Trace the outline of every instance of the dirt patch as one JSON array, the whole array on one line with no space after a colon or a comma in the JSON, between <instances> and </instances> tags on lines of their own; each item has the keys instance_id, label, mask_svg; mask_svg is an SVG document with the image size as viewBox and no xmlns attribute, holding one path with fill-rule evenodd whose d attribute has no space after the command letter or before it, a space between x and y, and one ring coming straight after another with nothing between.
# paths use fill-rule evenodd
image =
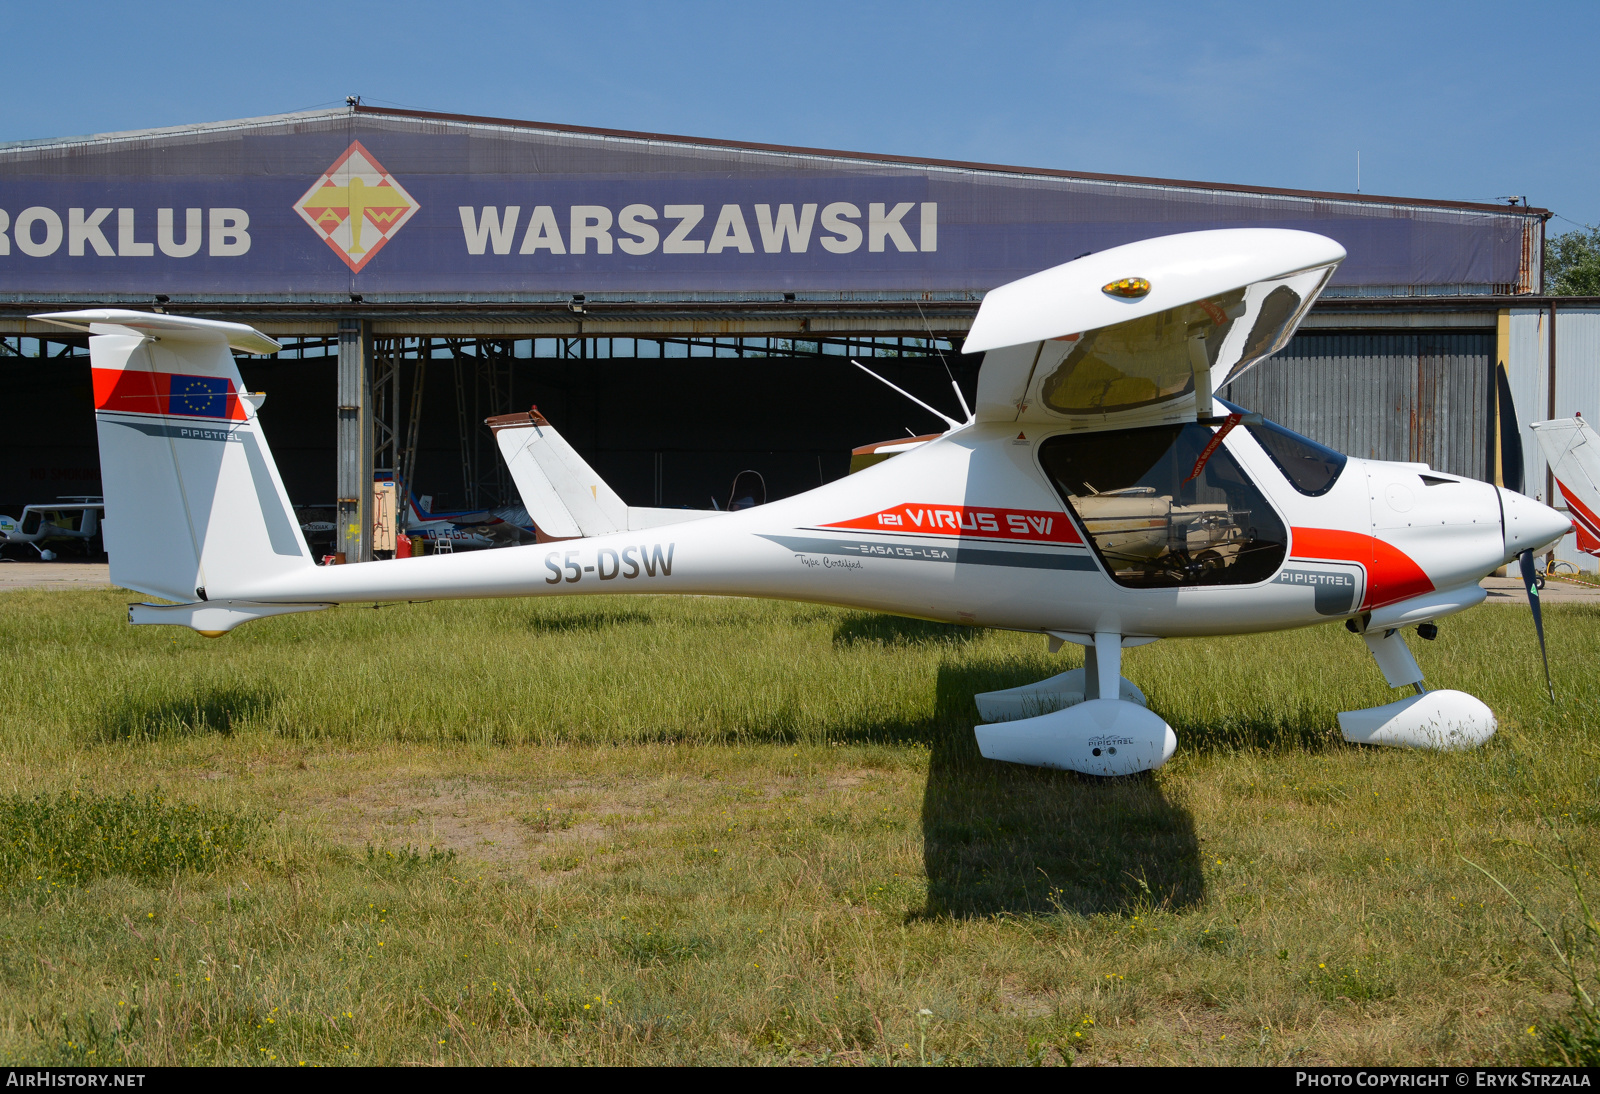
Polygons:
<instances>
[{"instance_id":1,"label":"dirt patch","mask_svg":"<svg viewBox=\"0 0 1600 1094\"><path fill-rule=\"evenodd\" d=\"M1165 1027L1175 1040L1192 1048L1199 1059L1213 1059L1222 1051L1246 1044L1261 1033L1259 1028L1253 1028L1215 1009L1206 1007L1186 1008L1175 1008L1163 1023L1144 1023L1149 1028ZM1120 1024L1132 1028L1138 1023L1124 1018Z\"/></svg>"},{"instance_id":2,"label":"dirt patch","mask_svg":"<svg viewBox=\"0 0 1600 1094\"><path fill-rule=\"evenodd\" d=\"M408 845L452 850L463 857L492 862L520 862L532 857L544 836L515 817L526 801L523 793L482 780L451 778L411 784L373 784L324 803L327 833L335 841L354 848L371 843L380 846Z\"/></svg>"},{"instance_id":3,"label":"dirt patch","mask_svg":"<svg viewBox=\"0 0 1600 1094\"><path fill-rule=\"evenodd\" d=\"M328 838L349 848L410 846L454 851L472 860L542 869L545 862L588 856L586 848L629 842L629 834L676 823L709 807L714 812L741 804L767 809L780 799L851 791L879 777L877 772L860 769L837 773L818 780L785 775L732 783L706 781L683 775L648 779L448 775L344 785L317 800L311 811Z\"/></svg>"},{"instance_id":4,"label":"dirt patch","mask_svg":"<svg viewBox=\"0 0 1600 1094\"><path fill-rule=\"evenodd\" d=\"M650 816L676 804L681 812L695 806L676 781L601 786L591 781L565 780L553 786L547 782L450 777L418 781L366 784L317 803L328 837L348 847L411 845L451 850L466 858L502 864L540 863L553 855L614 838L621 828L651 825Z\"/></svg>"},{"instance_id":5,"label":"dirt patch","mask_svg":"<svg viewBox=\"0 0 1600 1094\"><path fill-rule=\"evenodd\" d=\"M826 783L829 790L840 790L851 789L862 785L870 779L874 777L875 773L867 770L857 770L833 775L827 778Z\"/></svg>"},{"instance_id":6,"label":"dirt patch","mask_svg":"<svg viewBox=\"0 0 1600 1094\"><path fill-rule=\"evenodd\" d=\"M1055 1005L1051 997L1045 994L1024 992L1006 989L1001 992L997 1001L1000 1011L1010 1017L1026 1017L1031 1018L1042 1017L1054 1013Z\"/></svg>"}]
</instances>

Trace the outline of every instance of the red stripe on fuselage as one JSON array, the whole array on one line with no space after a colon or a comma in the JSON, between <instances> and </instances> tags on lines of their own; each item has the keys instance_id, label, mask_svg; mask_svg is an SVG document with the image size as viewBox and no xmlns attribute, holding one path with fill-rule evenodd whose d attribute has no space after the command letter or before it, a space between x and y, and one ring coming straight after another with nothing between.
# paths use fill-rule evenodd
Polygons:
<instances>
[{"instance_id":1,"label":"red stripe on fuselage","mask_svg":"<svg viewBox=\"0 0 1600 1094\"><path fill-rule=\"evenodd\" d=\"M1344 561L1360 563L1367 570L1367 582L1362 608L1369 609L1401 601L1433 591L1435 586L1418 564L1394 546L1374 536L1341 530L1296 527L1292 529L1291 557L1299 559Z\"/></svg>"},{"instance_id":2,"label":"red stripe on fuselage","mask_svg":"<svg viewBox=\"0 0 1600 1094\"><path fill-rule=\"evenodd\" d=\"M1060 544L1082 543L1076 530L1063 512L949 505L907 503L857 518L822 525L820 527L945 536L962 536Z\"/></svg>"},{"instance_id":3,"label":"red stripe on fuselage","mask_svg":"<svg viewBox=\"0 0 1600 1094\"><path fill-rule=\"evenodd\" d=\"M186 415L171 410L171 387L174 376L189 378L186 374L172 374L130 369L92 369L96 410L166 415L214 417L210 415ZM243 421L247 418L237 392L229 379L226 395L226 420Z\"/></svg>"}]
</instances>

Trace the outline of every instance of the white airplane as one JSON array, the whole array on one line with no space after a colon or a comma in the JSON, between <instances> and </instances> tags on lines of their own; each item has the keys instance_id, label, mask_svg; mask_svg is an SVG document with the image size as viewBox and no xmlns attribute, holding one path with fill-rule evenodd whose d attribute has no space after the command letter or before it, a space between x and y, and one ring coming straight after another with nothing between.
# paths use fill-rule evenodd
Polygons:
<instances>
[{"instance_id":1,"label":"white airplane","mask_svg":"<svg viewBox=\"0 0 1600 1094\"><path fill-rule=\"evenodd\" d=\"M52 561L58 556L45 544L63 541L90 541L103 530L102 517L105 505L100 497L80 496L60 499L54 503L26 505L19 519L0 514L0 546L27 545L34 547L43 561Z\"/></svg>"},{"instance_id":2,"label":"white airplane","mask_svg":"<svg viewBox=\"0 0 1600 1094\"><path fill-rule=\"evenodd\" d=\"M523 507L505 507L493 510L454 511L438 513L432 512L432 495L420 498L408 494L407 510L402 514L401 533L408 536L419 536L436 545L448 543L450 550L475 550L492 548L516 542L520 531L526 531L530 537L534 534L531 520Z\"/></svg>"},{"instance_id":3,"label":"white airplane","mask_svg":"<svg viewBox=\"0 0 1600 1094\"><path fill-rule=\"evenodd\" d=\"M1347 740L1433 749L1472 746L1497 728L1487 706L1459 690L1426 691L1401 629L1431 637L1437 620L1482 602L1481 577L1562 537L1568 519L1522 494L1411 464L1351 459L1216 399L1215 390L1284 346L1345 254L1334 240L1297 230L1231 229L1153 238L1080 258L989 292L964 347L985 354L970 422L857 473L798 495L731 514L629 508L595 477L553 495L570 513L569 542L320 568L310 559L228 347L270 353L275 343L244 325L116 309L37 316L90 332L113 582L179 603L130 605L130 622L179 624L216 636L250 620L356 602L640 592L755 596L816 602L1031 633L1086 647L1086 666L1030 686L979 696L979 749L991 759L1117 776L1160 767L1176 749L1174 732L1120 673L1122 648L1172 638L1292 629L1340 619L1366 642L1390 686L1417 692L1391 704L1338 716ZM525 422L509 462L546 442ZM593 504L579 513L568 502L587 494ZM531 514L553 501L524 496Z\"/></svg>"},{"instance_id":4,"label":"white airplane","mask_svg":"<svg viewBox=\"0 0 1600 1094\"><path fill-rule=\"evenodd\" d=\"M1576 533L1578 551L1600 556L1600 436L1579 414L1572 418L1530 423L1569 510Z\"/></svg>"}]
</instances>

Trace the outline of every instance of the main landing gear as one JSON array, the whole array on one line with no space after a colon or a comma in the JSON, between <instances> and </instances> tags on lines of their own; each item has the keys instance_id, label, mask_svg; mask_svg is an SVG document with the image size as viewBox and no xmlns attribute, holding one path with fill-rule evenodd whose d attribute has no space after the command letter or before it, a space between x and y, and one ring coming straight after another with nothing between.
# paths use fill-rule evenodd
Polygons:
<instances>
[{"instance_id":1,"label":"main landing gear","mask_svg":"<svg viewBox=\"0 0 1600 1094\"><path fill-rule=\"evenodd\" d=\"M1144 693L1120 674L1121 647L1151 640L1125 639L1114 633L1066 636L1086 646L1084 666L1030 685L976 695L977 708L985 723L974 727L980 753L990 759L1104 776L1128 775L1161 767L1175 752L1176 736L1163 719L1146 708ZM1350 629L1360 633L1392 688L1413 687L1415 694L1382 706L1337 714L1342 736L1351 743L1440 750L1474 748L1490 738L1498 727L1493 713L1478 699L1461 691L1424 689L1422 672L1397 627L1362 632L1358 620ZM1438 627L1425 622L1417 627L1420 636L1432 640Z\"/></svg>"},{"instance_id":2,"label":"main landing gear","mask_svg":"<svg viewBox=\"0 0 1600 1094\"><path fill-rule=\"evenodd\" d=\"M1122 635L1103 633L1070 637L1086 647L1085 666L1028 686L976 695L980 715L992 722L974 727L980 751L985 758L1104 776L1122 776L1159 767L1175 752L1176 736L1162 718L1147 709L1142 691L1120 675Z\"/></svg>"},{"instance_id":3,"label":"main landing gear","mask_svg":"<svg viewBox=\"0 0 1600 1094\"><path fill-rule=\"evenodd\" d=\"M1422 684L1423 675L1399 628L1377 629L1361 632L1358 626L1349 626L1363 638L1391 688L1411 686L1417 693L1387 705L1337 714L1342 736L1352 743L1441 750L1462 749L1479 746L1496 732L1497 722L1489 708L1477 698L1463 692L1451 690L1428 691ZM1421 637L1430 641L1437 633L1437 627L1429 622L1416 627Z\"/></svg>"}]
</instances>

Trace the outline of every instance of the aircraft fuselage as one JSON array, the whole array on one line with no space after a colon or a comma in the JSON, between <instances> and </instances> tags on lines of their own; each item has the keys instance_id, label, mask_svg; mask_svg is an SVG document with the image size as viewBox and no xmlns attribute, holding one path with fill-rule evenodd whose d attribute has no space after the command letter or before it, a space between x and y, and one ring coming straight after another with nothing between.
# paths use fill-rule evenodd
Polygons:
<instances>
[{"instance_id":1,"label":"aircraft fuselage","mask_svg":"<svg viewBox=\"0 0 1600 1094\"><path fill-rule=\"evenodd\" d=\"M229 589L230 598L266 603L662 592L755 596L825 603L995 628L1158 637L1255 632L1311 625L1465 587L1458 609L1476 603L1475 583L1509 558L1499 490L1487 484L1404 464L1350 458L1325 492L1310 497L1298 490L1245 428L1229 432L1192 485L1138 486L1069 503L1041 460L1060 430L978 423L821 488L739 513L647 530L463 556L407 559L303 571L257 587ZM1211 501L1185 499L1213 473L1221 473ZM1149 430L1094 434L1094 443L1114 448L1131 433ZM1225 569L1231 552L1240 569L1231 575ZM1190 466L1184 452L1168 461Z\"/></svg>"}]
</instances>

